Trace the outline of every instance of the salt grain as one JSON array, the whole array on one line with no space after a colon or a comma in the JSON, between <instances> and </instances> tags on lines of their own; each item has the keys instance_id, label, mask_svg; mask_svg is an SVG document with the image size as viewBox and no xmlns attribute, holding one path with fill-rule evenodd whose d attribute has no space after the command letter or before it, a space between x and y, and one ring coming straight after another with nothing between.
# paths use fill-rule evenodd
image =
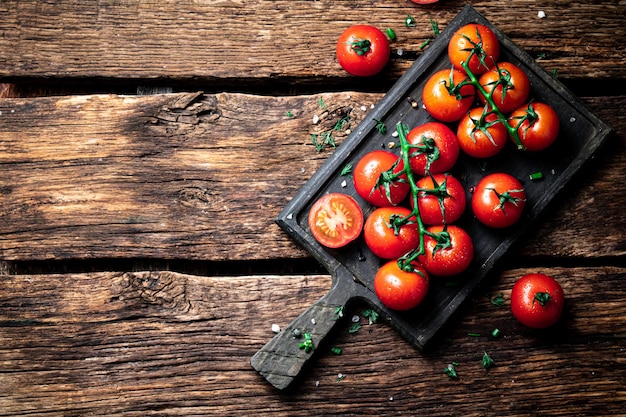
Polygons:
<instances>
[{"instance_id":1,"label":"salt grain","mask_svg":"<svg viewBox=\"0 0 626 417\"><path fill-rule=\"evenodd\" d=\"M271 328L274 333L279 333L281 330L280 326L277 324L272 324Z\"/></svg>"},{"instance_id":2,"label":"salt grain","mask_svg":"<svg viewBox=\"0 0 626 417\"><path fill-rule=\"evenodd\" d=\"M319 122L319 117L318 115L314 115L312 121L313 124L318 124Z\"/></svg>"},{"instance_id":3,"label":"salt grain","mask_svg":"<svg viewBox=\"0 0 626 417\"><path fill-rule=\"evenodd\" d=\"M538 12L538 18L542 19L546 17L546 13L545 12L541 10L541 11Z\"/></svg>"}]
</instances>

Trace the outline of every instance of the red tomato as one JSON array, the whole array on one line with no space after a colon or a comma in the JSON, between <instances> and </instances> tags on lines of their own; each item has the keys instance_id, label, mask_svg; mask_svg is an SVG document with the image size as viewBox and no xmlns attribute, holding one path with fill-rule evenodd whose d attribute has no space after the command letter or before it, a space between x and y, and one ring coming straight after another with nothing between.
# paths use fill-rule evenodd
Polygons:
<instances>
[{"instance_id":1,"label":"red tomato","mask_svg":"<svg viewBox=\"0 0 626 417\"><path fill-rule=\"evenodd\" d=\"M406 311L414 308L422 302L428 291L428 275L424 268L416 262L412 263L408 271L401 269L397 261L393 260L383 265L377 272L374 278L374 289L377 296L385 306L391 309L401 311Z\"/></svg>"},{"instance_id":2,"label":"red tomato","mask_svg":"<svg viewBox=\"0 0 626 417\"><path fill-rule=\"evenodd\" d=\"M496 173L485 176L476 186L471 201L472 209L477 219L482 223L493 228L503 228L511 226L518 221L522 214L525 206L526 196L523 185L517 179L510 175L505 173Z\"/></svg>"},{"instance_id":3,"label":"red tomato","mask_svg":"<svg viewBox=\"0 0 626 417\"><path fill-rule=\"evenodd\" d=\"M448 45L448 55L451 63L459 70L463 70L462 63L467 61L468 67L474 75L479 75L489 70L498 59L500 51L500 44L495 34L486 26L472 23L461 27L453 34Z\"/></svg>"},{"instance_id":4,"label":"red tomato","mask_svg":"<svg viewBox=\"0 0 626 417\"><path fill-rule=\"evenodd\" d=\"M416 185L421 190L418 194L418 203L419 213L423 222L428 225L436 225L445 223L449 224L458 220L462 215L466 206L466 199L465 190L460 181L450 174L436 174L424 177L417 181Z\"/></svg>"},{"instance_id":5,"label":"red tomato","mask_svg":"<svg viewBox=\"0 0 626 417\"><path fill-rule=\"evenodd\" d=\"M460 120L471 106L475 97L475 87L471 84L467 83L468 79L466 74L458 70L452 68L438 71L431 76L425 84L422 93L422 101L426 110L436 119L445 122L452 122Z\"/></svg>"},{"instance_id":6,"label":"red tomato","mask_svg":"<svg viewBox=\"0 0 626 417\"><path fill-rule=\"evenodd\" d=\"M503 113L509 113L517 109L525 103L528 97L530 90L530 82L525 72L520 68L509 62L498 62L494 67L480 77L479 82L488 94L490 94L497 108ZM479 94L479 98L484 105L487 101L482 94Z\"/></svg>"},{"instance_id":7,"label":"red tomato","mask_svg":"<svg viewBox=\"0 0 626 417\"><path fill-rule=\"evenodd\" d=\"M411 2L418 4L430 4L438 2L440 0L411 0Z\"/></svg>"},{"instance_id":8,"label":"red tomato","mask_svg":"<svg viewBox=\"0 0 626 417\"><path fill-rule=\"evenodd\" d=\"M357 202L349 195L338 193L331 193L323 196L314 203L310 210L308 217L308 224L314 238L323 245L330 248L340 248L355 240L360 235L363 225L364 217L361 209Z\"/></svg>"},{"instance_id":9,"label":"red tomato","mask_svg":"<svg viewBox=\"0 0 626 417\"><path fill-rule=\"evenodd\" d=\"M373 211L368 217L364 226L364 236L366 244L375 255L384 259L392 259L401 257L417 247L420 239L419 230L415 217L410 215L413 213L407 207L381 207ZM410 217L408 222L401 224L401 220Z\"/></svg>"},{"instance_id":10,"label":"red tomato","mask_svg":"<svg viewBox=\"0 0 626 417\"><path fill-rule=\"evenodd\" d=\"M460 149L467 154L476 158L488 158L494 156L502 150L506 144L508 136L508 132L504 124L498 118L496 114L487 111L487 108L473 108L460 121L457 128L457 136Z\"/></svg>"},{"instance_id":11,"label":"red tomato","mask_svg":"<svg viewBox=\"0 0 626 417\"><path fill-rule=\"evenodd\" d=\"M457 137L451 129L442 123L436 122L429 122L409 130L407 137L407 141L411 147L410 164L411 170L420 176L424 176L428 172L432 174L445 172L451 169L456 162L459 152L459 147Z\"/></svg>"},{"instance_id":12,"label":"red tomato","mask_svg":"<svg viewBox=\"0 0 626 417\"><path fill-rule=\"evenodd\" d=\"M390 54L390 48L387 36L381 31L375 27L367 25L355 25L346 29L339 37L336 47L336 56L342 68L351 74L357 76L371 76L380 72L386 65L389 60Z\"/></svg>"},{"instance_id":13,"label":"red tomato","mask_svg":"<svg viewBox=\"0 0 626 417\"><path fill-rule=\"evenodd\" d=\"M374 150L363 156L356 165L353 170L353 180L356 191L361 197L370 203L378 207L391 206L396 205L403 201L409 193L410 189L406 176L403 172L404 165L401 159L396 155L391 152L383 150ZM391 181L385 181L386 172L398 176Z\"/></svg>"},{"instance_id":14,"label":"red tomato","mask_svg":"<svg viewBox=\"0 0 626 417\"><path fill-rule=\"evenodd\" d=\"M430 274L444 277L456 275L466 270L473 260L474 252L473 244L470 235L460 227L453 225L449 225L445 226L439 225L428 227L427 233L424 237L424 247L425 253L419 256L418 260Z\"/></svg>"},{"instance_id":15,"label":"red tomato","mask_svg":"<svg viewBox=\"0 0 626 417\"><path fill-rule=\"evenodd\" d=\"M556 139L559 133L560 127L560 122L558 116L552 107L547 104L539 102L534 102L515 111L509 116L509 125L516 128L520 140L526 150L533 151L543 150L550 146Z\"/></svg>"},{"instance_id":16,"label":"red tomato","mask_svg":"<svg viewBox=\"0 0 626 417\"><path fill-rule=\"evenodd\" d=\"M559 283L551 277L543 274L535 273L533 274L523 275L514 285L511 292L511 310L516 319L524 325L531 328L546 328L551 326L558 322L563 310L565 299L563 290Z\"/></svg>"}]
</instances>

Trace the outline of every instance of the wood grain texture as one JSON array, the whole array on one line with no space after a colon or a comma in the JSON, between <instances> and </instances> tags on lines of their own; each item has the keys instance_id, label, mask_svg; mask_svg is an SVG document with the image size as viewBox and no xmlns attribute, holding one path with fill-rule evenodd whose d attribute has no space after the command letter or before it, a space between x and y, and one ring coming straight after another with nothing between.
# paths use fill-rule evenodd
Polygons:
<instances>
[{"instance_id":1,"label":"wood grain texture","mask_svg":"<svg viewBox=\"0 0 626 417\"><path fill-rule=\"evenodd\" d=\"M449 0L433 6L421 7L404 0L362 1L324 1L262 0L252 4L239 0L161 1L111 0L94 2L68 1L62 3L36 0L8 0L0 3L0 78L92 78L189 80L193 79L240 84L242 80L263 82L269 79L297 83L310 83L330 78L349 79L337 63L334 54L336 40L341 32L351 24L367 23L383 29L392 28L397 32L393 61L385 73L386 78L398 78L420 53L423 42L433 36L429 19L438 21L442 30L468 1ZM564 78L597 79L623 78L626 70L622 41L626 34L623 22L626 4L612 0L588 2L561 0L536 1L516 0L502 4L485 1L470 1L473 6L533 56L543 56L545 68L556 69ZM403 21L409 13L416 18L417 26L407 28ZM546 12L546 19L537 18L540 10Z\"/></svg>"},{"instance_id":2,"label":"wood grain texture","mask_svg":"<svg viewBox=\"0 0 626 417\"><path fill-rule=\"evenodd\" d=\"M160 258L164 259L237 260L301 258L308 255L274 224L275 216L329 155L333 148L317 152L311 142L311 135L331 131L338 145L379 100L381 94L341 92L306 96L273 97L227 93L213 94L194 93L146 96L89 95L25 99L3 99L0 103L0 161L4 170L0 182L0 258L7 260L121 258ZM616 134L594 164L542 223L523 250L528 255L544 254L577 257L620 256L626 252L621 231L626 227L626 215L618 199L614 199L614 184L623 182L626 164L626 120L623 114L625 96L586 99L587 105L603 119L611 121ZM340 130L333 130L339 118L349 114L350 122ZM317 114L321 122L312 123Z\"/></svg>"},{"instance_id":3,"label":"wood grain texture","mask_svg":"<svg viewBox=\"0 0 626 417\"><path fill-rule=\"evenodd\" d=\"M530 331L517 323L506 306L497 309L489 300L500 292L507 300L515 278L530 270L508 270L478 291L435 350L420 355L383 322L370 325L361 317L362 329L350 334L351 318L368 306L358 305L348 310L327 344L317 345L313 362L289 392L279 392L264 381L250 366L249 359L272 335L273 322L283 327L330 288L330 276L283 276L207 277L165 272L100 273L35 276L0 276L4 296L0 313L0 380L4 393L0 398L0 416L23 414L81 416L209 415L232 416L253 411L259 415L380 415L421 413L434 416L465 415L618 415L624 411L626 374L626 312L620 289L626 273L624 268L603 267L595 268L545 268L560 281L567 295L566 314L556 330L544 332ZM443 374L443 370L450 362L458 362L456 381ZM480 362L485 350L497 366L485 371ZM501 329L502 337L495 340L489 335L494 328ZM343 348L340 356L329 353L330 346Z\"/></svg>"}]
</instances>

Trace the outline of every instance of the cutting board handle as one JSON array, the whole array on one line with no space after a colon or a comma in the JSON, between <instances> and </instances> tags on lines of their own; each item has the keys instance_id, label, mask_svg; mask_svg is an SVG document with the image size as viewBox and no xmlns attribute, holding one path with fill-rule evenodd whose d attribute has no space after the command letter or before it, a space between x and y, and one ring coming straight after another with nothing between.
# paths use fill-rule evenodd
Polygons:
<instances>
[{"instance_id":1,"label":"cutting board handle","mask_svg":"<svg viewBox=\"0 0 626 417\"><path fill-rule=\"evenodd\" d=\"M355 283L351 276L342 275L333 279L333 284L328 292L276 335L251 358L251 365L256 370L272 385L281 390L287 388L292 381L296 378L306 363L313 357L315 350L323 341L339 320L341 316L339 309L347 304L355 295L355 286L360 284ZM309 336L312 344L307 350L305 343Z\"/></svg>"}]
</instances>

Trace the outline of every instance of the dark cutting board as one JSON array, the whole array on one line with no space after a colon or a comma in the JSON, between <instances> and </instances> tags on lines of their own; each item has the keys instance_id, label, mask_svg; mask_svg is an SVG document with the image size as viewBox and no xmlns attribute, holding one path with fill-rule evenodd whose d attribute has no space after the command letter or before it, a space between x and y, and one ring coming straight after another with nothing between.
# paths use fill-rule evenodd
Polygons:
<instances>
[{"instance_id":1,"label":"dark cutting board","mask_svg":"<svg viewBox=\"0 0 626 417\"><path fill-rule=\"evenodd\" d=\"M592 114L559 82L538 65L531 57L468 5L462 10L342 144L302 188L278 216L277 223L327 268L333 278L333 283L328 293L278 334L253 356L251 365L273 385L280 389L287 388L314 352L299 347L304 339L293 336L296 328L301 334L309 333L314 346L319 345L340 317L338 308L356 299L366 300L394 328L418 349L422 350L430 343L459 307L494 268L523 233L531 229L533 223L605 141L610 132L610 128ZM433 119L422 109L421 96L422 87L432 73L450 66L447 54L447 45L453 33L466 23L479 23L489 26L497 35L501 44L500 61L510 61L525 70L531 82L531 98L554 106L560 118L561 130L556 142L545 152L519 152L511 142L496 157L482 161L461 155L452 172L465 185L468 201L471 197L471 189L479 179L492 172L507 172L522 181L527 195L525 215L517 225L503 230L488 229L473 218L469 206L463 218L456 223L471 235L474 243L475 257L469 269L454 279L454 286L447 280L431 279L429 293L425 301L414 310L403 313L394 312L381 305L373 291L373 278L382 261L371 253L362 239L340 250L330 250L317 243L308 229L307 216L311 204L324 194L335 192L350 194L360 203L366 217L373 209L356 194L350 177L341 176L342 169L349 163L354 165L368 151L384 148L389 142L398 141L390 135L399 121L410 129ZM388 132L384 134L378 133L375 119L385 122ZM530 181L529 175L541 171L545 177L540 181ZM412 99L418 103L415 108L411 103Z\"/></svg>"}]
</instances>

